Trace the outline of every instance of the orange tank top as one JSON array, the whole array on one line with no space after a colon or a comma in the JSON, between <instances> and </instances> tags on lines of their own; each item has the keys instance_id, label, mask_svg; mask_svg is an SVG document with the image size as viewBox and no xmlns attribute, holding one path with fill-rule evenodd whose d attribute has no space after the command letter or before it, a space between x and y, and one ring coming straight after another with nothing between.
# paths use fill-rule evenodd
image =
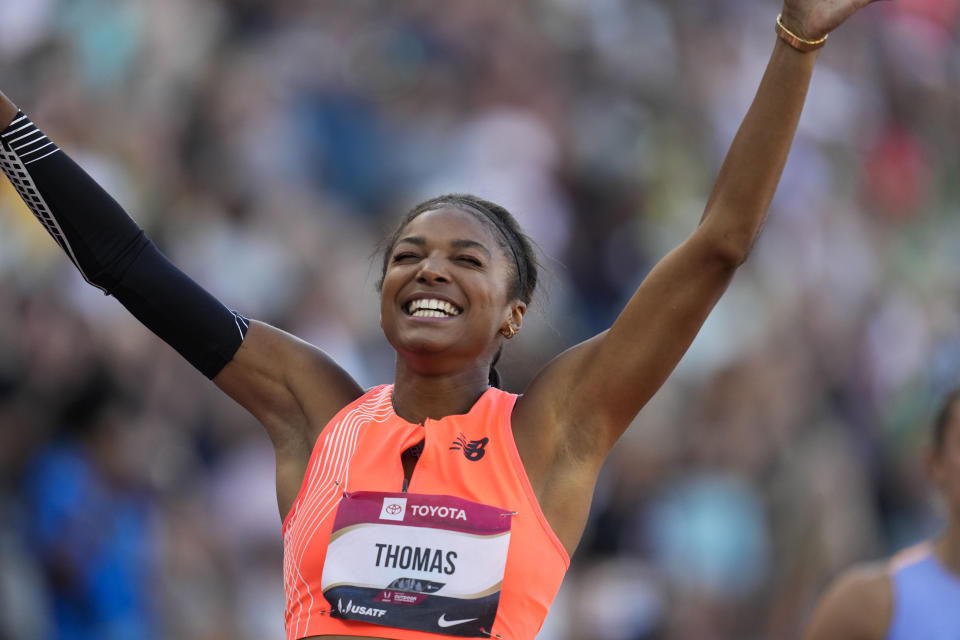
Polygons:
<instances>
[{"instance_id":1,"label":"orange tank top","mask_svg":"<svg viewBox=\"0 0 960 640\"><path fill-rule=\"evenodd\" d=\"M393 510L402 514L398 501L407 511L443 518L438 535L473 536L461 531L451 534L445 528L460 529L482 509L510 518L509 536L474 536L477 546L505 540L505 560L492 627L474 635L516 640L532 640L539 630L569 565L569 556L542 513L524 469L512 435L511 412L518 396L490 387L467 413L413 425L393 413L391 384L371 390L339 412L324 429L314 447L300 492L283 523L286 640L294 640L317 635L366 636L402 640L468 636L465 631L474 615L453 609L430 613L431 625L439 620L439 628L431 632L344 619L342 611L359 611L362 619L382 617L387 607L378 603L405 598L412 603L432 589L440 589L456 567L461 573L485 573L490 560L466 569L455 553L435 549L401 548L374 537L347 553L335 550L347 535L403 523L391 522ZM422 569L433 569L427 580L388 585L400 591L379 591L376 604L360 608L348 596L325 598L321 583L329 550L340 555L327 566L342 565L343 555L356 564L356 574L365 574L369 565L407 566L424 550ZM401 453L422 440L425 444L405 492ZM363 499L370 503L368 525L356 525L357 519ZM444 505L429 507L417 503Z\"/></svg>"}]
</instances>

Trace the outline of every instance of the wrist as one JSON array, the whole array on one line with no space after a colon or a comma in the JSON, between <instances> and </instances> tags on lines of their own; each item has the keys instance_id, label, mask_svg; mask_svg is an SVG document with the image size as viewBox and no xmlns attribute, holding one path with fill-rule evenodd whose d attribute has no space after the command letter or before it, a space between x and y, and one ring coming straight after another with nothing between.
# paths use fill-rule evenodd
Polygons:
<instances>
[{"instance_id":1,"label":"wrist","mask_svg":"<svg viewBox=\"0 0 960 640\"><path fill-rule=\"evenodd\" d=\"M827 39L827 35L825 34L816 39L809 38L806 31L802 29L795 31L796 27L790 28L789 19L785 18L784 14L779 14L776 20L776 26L775 30L778 37L795 50L805 53L815 51L823 47Z\"/></svg>"},{"instance_id":2,"label":"wrist","mask_svg":"<svg viewBox=\"0 0 960 640\"><path fill-rule=\"evenodd\" d=\"M826 37L827 33L816 33L808 29L804 19L796 15L784 8L779 17L778 20L784 28L802 40L811 41L818 41Z\"/></svg>"}]
</instances>

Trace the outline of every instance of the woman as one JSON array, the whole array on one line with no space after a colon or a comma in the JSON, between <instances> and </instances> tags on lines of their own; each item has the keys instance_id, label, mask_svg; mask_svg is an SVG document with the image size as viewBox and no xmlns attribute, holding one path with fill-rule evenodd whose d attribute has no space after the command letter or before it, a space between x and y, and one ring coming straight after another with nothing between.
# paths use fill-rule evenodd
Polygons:
<instances>
[{"instance_id":1,"label":"woman","mask_svg":"<svg viewBox=\"0 0 960 640\"><path fill-rule=\"evenodd\" d=\"M929 473L948 504L948 523L940 537L900 551L886 562L855 567L843 573L828 590L813 614L806 635L807 640L902 640L918 638L960 638L960 535L960 416L957 411L960 390L956 390L948 397L935 423L928 463Z\"/></svg>"},{"instance_id":2,"label":"woman","mask_svg":"<svg viewBox=\"0 0 960 640\"><path fill-rule=\"evenodd\" d=\"M756 97L732 145L697 230L653 269L610 329L554 358L519 397L490 387L502 344L519 332L538 277L530 245L506 210L473 196L444 196L419 205L401 223L384 256L381 286L381 326L397 354L395 382L366 392L325 353L279 330L228 310L170 264L120 208L5 98L0 105L0 164L26 201L89 282L109 293L264 424L276 450L278 500L283 519L287 638L424 638L445 636L530 639L540 627L583 531L598 471L612 446L677 364L753 244L775 190L798 122L816 57L828 33L871 0L786 0L776 27L778 39Z\"/></svg>"}]
</instances>

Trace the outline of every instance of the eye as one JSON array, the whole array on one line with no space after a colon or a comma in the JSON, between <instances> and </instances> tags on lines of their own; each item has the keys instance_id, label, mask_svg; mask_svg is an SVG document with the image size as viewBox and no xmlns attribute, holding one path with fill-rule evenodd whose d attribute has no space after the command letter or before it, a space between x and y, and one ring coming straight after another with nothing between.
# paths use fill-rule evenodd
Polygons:
<instances>
[{"instance_id":1,"label":"eye","mask_svg":"<svg viewBox=\"0 0 960 640\"><path fill-rule=\"evenodd\" d=\"M420 258L417 254L409 252L402 252L395 255L392 259L392 263L406 262Z\"/></svg>"},{"instance_id":2,"label":"eye","mask_svg":"<svg viewBox=\"0 0 960 640\"><path fill-rule=\"evenodd\" d=\"M460 255L455 258L456 261L468 264L472 266L479 267L483 266L482 262L478 259L472 256L468 255Z\"/></svg>"}]
</instances>

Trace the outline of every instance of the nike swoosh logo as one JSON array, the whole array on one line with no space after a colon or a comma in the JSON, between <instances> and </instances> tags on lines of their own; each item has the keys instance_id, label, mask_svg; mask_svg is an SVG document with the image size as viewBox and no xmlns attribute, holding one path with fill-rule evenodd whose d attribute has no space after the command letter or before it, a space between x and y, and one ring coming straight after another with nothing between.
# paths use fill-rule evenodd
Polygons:
<instances>
[{"instance_id":1,"label":"nike swoosh logo","mask_svg":"<svg viewBox=\"0 0 960 640\"><path fill-rule=\"evenodd\" d=\"M445 613L441 615L438 621L438 625L442 628L450 627L472 621L476 620L479 618L474 618L455 620L446 620Z\"/></svg>"}]
</instances>

